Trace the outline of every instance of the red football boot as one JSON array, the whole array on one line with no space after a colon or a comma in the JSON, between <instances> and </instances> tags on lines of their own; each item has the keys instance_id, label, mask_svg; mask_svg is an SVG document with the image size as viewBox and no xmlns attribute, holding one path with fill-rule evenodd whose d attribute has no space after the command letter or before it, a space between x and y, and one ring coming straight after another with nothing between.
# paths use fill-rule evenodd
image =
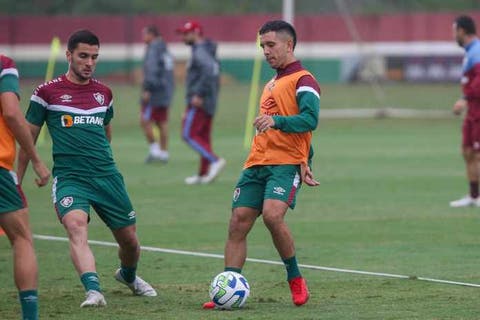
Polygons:
<instances>
[{"instance_id":1,"label":"red football boot","mask_svg":"<svg viewBox=\"0 0 480 320\"><path fill-rule=\"evenodd\" d=\"M293 303L297 306L300 306L304 304L308 301L310 295L309 292L306 282L304 278L300 276L292 279L288 281L289 283Z\"/></svg>"},{"instance_id":2,"label":"red football boot","mask_svg":"<svg viewBox=\"0 0 480 320\"><path fill-rule=\"evenodd\" d=\"M203 309L214 309L215 307L215 303L212 301L210 301L203 304Z\"/></svg>"}]
</instances>

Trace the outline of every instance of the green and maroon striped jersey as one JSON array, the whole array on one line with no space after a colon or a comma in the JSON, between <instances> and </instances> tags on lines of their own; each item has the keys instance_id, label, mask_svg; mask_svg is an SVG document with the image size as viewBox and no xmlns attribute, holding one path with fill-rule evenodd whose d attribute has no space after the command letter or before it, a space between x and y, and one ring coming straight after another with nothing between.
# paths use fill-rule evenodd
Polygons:
<instances>
[{"instance_id":1,"label":"green and maroon striped jersey","mask_svg":"<svg viewBox=\"0 0 480 320\"><path fill-rule=\"evenodd\" d=\"M113 174L118 171L114 162L110 145L105 132L104 126L108 125L113 116L113 99L111 90L107 86L92 78L89 83L84 86L70 82L64 75L39 86L34 92L31 98L29 108L26 115L27 121L39 127L46 123L53 142L52 149L54 164L53 172L54 176L103 176Z\"/></svg>"}]
</instances>

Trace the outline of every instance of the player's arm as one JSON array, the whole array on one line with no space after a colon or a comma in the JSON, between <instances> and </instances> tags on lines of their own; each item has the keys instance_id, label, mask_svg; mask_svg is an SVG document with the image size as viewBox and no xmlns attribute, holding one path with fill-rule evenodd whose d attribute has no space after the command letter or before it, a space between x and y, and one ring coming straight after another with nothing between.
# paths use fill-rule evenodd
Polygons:
<instances>
[{"instance_id":1,"label":"player's arm","mask_svg":"<svg viewBox=\"0 0 480 320\"><path fill-rule=\"evenodd\" d=\"M22 183L29 161L32 160L32 167L35 172L39 178L35 180L38 186L43 186L47 184L50 176L50 172L42 163L40 164L35 160L28 155L27 150L21 145L18 156L17 169L17 176L20 185ZM35 125L27 122L27 131L33 144L35 144L41 130L41 127ZM45 169L47 170L48 176L44 175L46 174Z\"/></svg>"},{"instance_id":2,"label":"player's arm","mask_svg":"<svg viewBox=\"0 0 480 320\"><path fill-rule=\"evenodd\" d=\"M477 62L472 68L473 68L471 74L468 85L464 86L463 89L464 97L467 101L471 99L480 99L480 60L478 64Z\"/></svg>"},{"instance_id":3,"label":"player's arm","mask_svg":"<svg viewBox=\"0 0 480 320\"><path fill-rule=\"evenodd\" d=\"M110 124L109 124L104 127L106 136L108 141L111 142L112 138L112 129Z\"/></svg>"},{"instance_id":4,"label":"player's arm","mask_svg":"<svg viewBox=\"0 0 480 320\"><path fill-rule=\"evenodd\" d=\"M20 184L23 179L24 173L29 160L31 160L33 168L37 176L36 182L38 186L43 186L47 184L50 176L50 172L49 170L40 158L34 145L34 141L29 127L20 109L17 95L12 92L2 92L1 97L2 114L7 125L20 145L17 172Z\"/></svg>"},{"instance_id":5,"label":"player's arm","mask_svg":"<svg viewBox=\"0 0 480 320\"><path fill-rule=\"evenodd\" d=\"M46 112L47 102L42 98L43 94L41 89L37 88L31 98L29 106L25 116L29 132L34 145L35 144L39 135L41 128L45 122L47 111ZM30 159L24 148L23 147L19 150L19 154L17 166L17 173L20 184L23 181L24 175ZM36 165L32 160L32 165L35 172L36 172Z\"/></svg>"},{"instance_id":6,"label":"player's arm","mask_svg":"<svg viewBox=\"0 0 480 320\"><path fill-rule=\"evenodd\" d=\"M190 89L193 94L191 104L195 107L203 107L203 99L208 93L210 89L212 81L215 81L215 78L218 74L219 70L218 63L213 56L209 55L205 50L199 50L195 53L194 62L200 71L200 76L194 84L192 88Z\"/></svg>"},{"instance_id":7,"label":"player's arm","mask_svg":"<svg viewBox=\"0 0 480 320\"><path fill-rule=\"evenodd\" d=\"M299 110L298 114L291 116L284 116L278 115L274 116L262 115L256 118L254 122L255 127L260 133L270 128L278 129L284 132L291 133L298 133L311 131L316 129L318 122L318 118L320 106L320 89L317 83L313 77L309 75L305 75L298 80L296 87L296 100Z\"/></svg>"},{"instance_id":8,"label":"player's arm","mask_svg":"<svg viewBox=\"0 0 480 320\"><path fill-rule=\"evenodd\" d=\"M158 76L162 73L163 63L163 55L162 48L155 44L148 50L152 50L152 54L148 54L144 63L145 67L144 68L144 73L143 90L145 91L152 92L161 85L161 78Z\"/></svg>"},{"instance_id":9,"label":"player's arm","mask_svg":"<svg viewBox=\"0 0 480 320\"><path fill-rule=\"evenodd\" d=\"M113 102L113 98L107 109L107 111L104 120L104 128L106 137L109 142L111 142L112 138L112 132L111 121L114 116Z\"/></svg>"}]
</instances>

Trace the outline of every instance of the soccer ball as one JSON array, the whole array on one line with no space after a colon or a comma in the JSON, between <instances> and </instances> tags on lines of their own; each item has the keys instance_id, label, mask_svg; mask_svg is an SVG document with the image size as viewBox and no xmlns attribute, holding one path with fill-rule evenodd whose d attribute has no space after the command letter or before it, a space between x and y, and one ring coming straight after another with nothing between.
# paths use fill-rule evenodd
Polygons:
<instances>
[{"instance_id":1,"label":"soccer ball","mask_svg":"<svg viewBox=\"0 0 480 320\"><path fill-rule=\"evenodd\" d=\"M210 297L217 307L221 309L232 309L241 308L245 304L250 292L250 287L245 277L238 273L230 271L226 271L219 274L214 278L210 285L210 289L209 291Z\"/></svg>"}]
</instances>

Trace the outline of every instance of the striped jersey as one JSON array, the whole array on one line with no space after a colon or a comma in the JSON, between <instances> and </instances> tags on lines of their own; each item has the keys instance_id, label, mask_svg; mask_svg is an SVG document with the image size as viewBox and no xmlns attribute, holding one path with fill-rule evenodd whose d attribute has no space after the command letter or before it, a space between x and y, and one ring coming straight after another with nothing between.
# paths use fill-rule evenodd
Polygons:
<instances>
[{"instance_id":1,"label":"striped jersey","mask_svg":"<svg viewBox=\"0 0 480 320\"><path fill-rule=\"evenodd\" d=\"M0 105L0 167L4 168L8 170L12 170L14 165L16 150L16 143L13 134L7 125L2 115L4 106ZM19 75L14 62L11 58L0 54L0 94L8 92L12 92L19 96Z\"/></svg>"},{"instance_id":2,"label":"striped jersey","mask_svg":"<svg viewBox=\"0 0 480 320\"><path fill-rule=\"evenodd\" d=\"M46 122L52 141L52 151L54 163L53 174L57 176L67 176L71 175L86 176L104 176L118 172L114 162L110 145L106 135L104 126L108 125L113 116L113 99L111 89L97 80L91 79L87 85L74 84L64 75L45 83L36 88L31 98L29 107L26 115L27 121L40 127Z\"/></svg>"},{"instance_id":3,"label":"striped jersey","mask_svg":"<svg viewBox=\"0 0 480 320\"><path fill-rule=\"evenodd\" d=\"M311 147L312 132L317 127L320 103L320 87L311 73L304 69L299 61L295 61L283 69L278 69L275 77L265 85L260 101L260 115L271 115L275 123L274 127L255 136L251 148L250 153L245 163L244 168L260 165L307 164L313 154Z\"/></svg>"}]
</instances>

